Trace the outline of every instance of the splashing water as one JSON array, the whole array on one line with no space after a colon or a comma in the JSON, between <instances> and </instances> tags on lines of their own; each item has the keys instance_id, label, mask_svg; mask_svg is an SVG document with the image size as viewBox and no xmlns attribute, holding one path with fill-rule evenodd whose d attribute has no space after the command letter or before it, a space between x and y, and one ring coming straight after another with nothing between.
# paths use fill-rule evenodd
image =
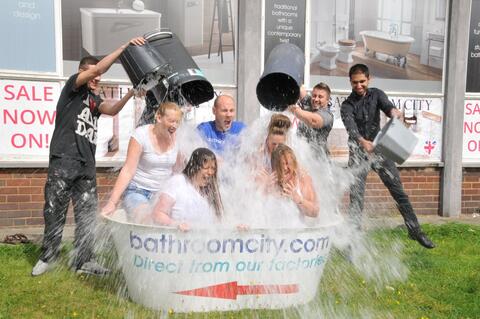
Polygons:
<instances>
[{"instance_id":1,"label":"splashing water","mask_svg":"<svg viewBox=\"0 0 480 319\"><path fill-rule=\"evenodd\" d=\"M254 309L244 310L238 315L249 318L279 317L292 318L391 318L389 313L379 313L368 304L355 308L349 307L348 300L352 298L360 280L361 284L374 290L376 294L382 294L385 287L406 279L408 272L401 260L403 248L399 240L388 241L375 239L351 222L344 212L344 196L354 179L350 172L331 161L317 158L311 147L291 131L287 143L294 151L300 166L307 171L312 178L320 207L320 213L317 219L303 220L310 229L322 228L326 225L333 225L328 232L332 248L327 263L334 263L335 267L327 267L322 279L322 284L314 281L315 288L320 287L316 297L311 302L282 310L269 311ZM244 132L238 149L220 159L219 180L226 215L220 227L200 232L201 236L208 237L232 234L232 238L248 238L249 231L242 234L235 229L238 224L247 224L251 229L253 238L290 238L302 238L306 241L301 230L304 226L294 218L298 211L294 204L287 200L263 195L254 181L252 164L261 160L261 148L266 138L266 128L270 117L266 116L257 120ZM139 233L125 233L124 247L117 247L118 257L112 243L109 230L113 233L125 232L125 228L106 228L101 224L96 247L104 263L116 271L116 275L107 279L110 286L117 290L119 298L133 297L127 287L132 283L122 277L119 270L125 272L139 266L146 267L146 254L133 261L122 259L122 250L138 246L137 236L143 240L156 232L162 232L161 228L141 226ZM237 264L242 261L264 261L264 265L252 265L249 273L230 275L219 272L213 276L220 283L228 282L228 276L246 293L261 282L266 281L265 274L255 275L255 268L265 267L272 271L280 264L268 263L272 256L265 260L253 253L241 260L234 260ZM194 128L185 124L177 132L177 142L186 158L198 147L206 147ZM209 269L201 253L195 257L196 263L202 260L203 264L190 265L190 275L185 275L192 288L209 286L201 279ZM150 288L154 277L138 278L144 290ZM169 317L169 305L162 305L157 313L160 318ZM185 297L185 304L194 298L196 303L207 304L210 298L202 297ZM297 272L307 272L309 264L299 258ZM163 282L171 292L179 292L178 281L171 283ZM286 283L301 276L293 273L279 280ZM225 261L229 254L218 254L218 261ZM143 304L162 303L162 300L153 299ZM169 256L156 255L161 257L166 266ZM277 258L284 253L281 248L273 258ZM199 313L196 317L207 318L209 314ZM251 302L251 308L263 308L257 304ZM135 316L130 310L126 315L130 319ZM334 284L331 290L324 282ZM192 231L192 239L199 235ZM175 271L181 272L177 262ZM316 278L310 277L305 279L311 282ZM191 318L191 314L186 313L185 317ZM148 247L145 239L143 248ZM281 309L281 303L274 306ZM178 240L185 237L179 234Z\"/></svg>"}]
</instances>

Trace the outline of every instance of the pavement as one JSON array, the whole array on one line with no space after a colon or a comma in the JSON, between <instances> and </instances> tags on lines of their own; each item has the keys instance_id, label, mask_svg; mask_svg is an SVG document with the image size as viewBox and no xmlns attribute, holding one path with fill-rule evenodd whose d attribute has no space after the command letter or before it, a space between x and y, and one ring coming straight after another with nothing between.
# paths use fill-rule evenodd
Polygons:
<instances>
[{"instance_id":1,"label":"pavement","mask_svg":"<svg viewBox=\"0 0 480 319\"><path fill-rule=\"evenodd\" d=\"M458 217L443 217L435 215L417 215L420 224L444 224L453 222L480 225L480 214L474 214L472 215L461 215ZM364 225L368 228L393 228L404 225L402 217L398 213L398 216L374 216L364 219ZM31 240L36 243L41 243L43 235L43 227L40 227L18 227L0 228L0 241L3 241L4 236L20 233L26 235ZM72 240L74 236L74 225L66 225L63 234L63 239Z\"/></svg>"}]
</instances>

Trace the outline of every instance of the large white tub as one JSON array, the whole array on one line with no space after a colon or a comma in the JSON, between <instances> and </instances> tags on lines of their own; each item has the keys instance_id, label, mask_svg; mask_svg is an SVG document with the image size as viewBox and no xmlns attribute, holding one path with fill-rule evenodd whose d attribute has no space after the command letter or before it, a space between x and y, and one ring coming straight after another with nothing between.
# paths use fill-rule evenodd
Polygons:
<instances>
[{"instance_id":1,"label":"large white tub","mask_svg":"<svg viewBox=\"0 0 480 319\"><path fill-rule=\"evenodd\" d=\"M393 35L393 36L388 33L379 31L361 31L360 34L362 36L365 49L365 52L370 52L373 54L377 53L382 53L396 57L406 57L411 45L414 41L413 37L402 35Z\"/></svg>"},{"instance_id":2,"label":"large white tub","mask_svg":"<svg viewBox=\"0 0 480 319\"><path fill-rule=\"evenodd\" d=\"M152 309L171 310L178 312L250 309L260 308L275 309L288 307L307 303L315 297L321 276L332 245L332 237L335 226L340 223L340 219L332 224L314 228L269 230L259 229L239 232L235 230L193 230L184 234L172 228L140 225L124 222L121 211L106 219L112 233L120 264L126 280L129 294L132 300Z\"/></svg>"}]
</instances>

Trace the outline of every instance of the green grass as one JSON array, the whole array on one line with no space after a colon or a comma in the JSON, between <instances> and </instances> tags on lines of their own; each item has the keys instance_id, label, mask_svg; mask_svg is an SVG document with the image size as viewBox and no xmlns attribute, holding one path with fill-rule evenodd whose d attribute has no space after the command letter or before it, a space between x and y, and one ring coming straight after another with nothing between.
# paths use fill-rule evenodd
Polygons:
<instances>
[{"instance_id":1,"label":"green grass","mask_svg":"<svg viewBox=\"0 0 480 319\"><path fill-rule=\"evenodd\" d=\"M408 277L404 281L391 279L372 280L342 256L340 252L333 250L320 285L317 300L308 306L282 311L249 311L201 314L178 314L156 313L129 301L125 294L123 279L120 273L104 279L76 275L68 270L65 262L56 270L39 277L31 277L30 272L39 255L38 246L28 244L15 246L0 244L0 318L220 318L264 318L303 317L318 318L322 312L325 318L442 318L480 318L480 226L451 223L444 225L426 225L424 229L439 247L428 251L412 241L408 240L404 229L383 230L372 233L370 237L379 247L388 247L388 243L399 241L405 245L399 256L408 269ZM70 247L66 247L63 253L64 257Z\"/></svg>"}]
</instances>

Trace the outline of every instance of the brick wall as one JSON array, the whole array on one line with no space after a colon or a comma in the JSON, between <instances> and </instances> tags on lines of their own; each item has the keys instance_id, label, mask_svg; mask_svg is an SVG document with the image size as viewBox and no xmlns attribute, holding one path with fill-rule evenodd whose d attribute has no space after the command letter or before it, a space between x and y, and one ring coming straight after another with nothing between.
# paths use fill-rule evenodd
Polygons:
<instances>
[{"instance_id":1,"label":"brick wall","mask_svg":"<svg viewBox=\"0 0 480 319\"><path fill-rule=\"evenodd\" d=\"M414 209L417 214L439 214L440 183L440 178L441 170L438 168L401 168L400 173L404 188L411 202ZM365 206L364 210L370 214L375 215L381 215L397 213L396 204L386 188L376 173L372 172L368 176L365 197Z\"/></svg>"},{"instance_id":2,"label":"brick wall","mask_svg":"<svg viewBox=\"0 0 480 319\"><path fill-rule=\"evenodd\" d=\"M462 213L467 214L480 213L480 168L464 168L463 171L462 196Z\"/></svg>"},{"instance_id":3,"label":"brick wall","mask_svg":"<svg viewBox=\"0 0 480 319\"><path fill-rule=\"evenodd\" d=\"M17 169L4 168L0 170L0 227L20 227L43 226L44 188L47 170L46 168L23 168ZM97 168L97 186L100 200L102 205L106 199L116 179L116 173L112 173L112 169L102 168ZM73 223L73 215L70 208L67 218L67 223Z\"/></svg>"},{"instance_id":4,"label":"brick wall","mask_svg":"<svg viewBox=\"0 0 480 319\"><path fill-rule=\"evenodd\" d=\"M43 192L47 170L43 168L24 168L20 169L2 168L0 172L0 227L18 227L43 226L42 210L44 201ZM417 214L438 214L439 210L440 168L400 168L401 176L406 191L409 196ZM374 215L397 214L396 206L385 187L375 173L370 173L367 179L365 210ZM480 207L480 168L469 168L464 170L462 197L462 213L471 214L476 208ZM115 181L117 173L108 168L97 168L97 178L100 206L104 203ZM73 216L70 210L67 219L67 223L73 223Z\"/></svg>"}]
</instances>

